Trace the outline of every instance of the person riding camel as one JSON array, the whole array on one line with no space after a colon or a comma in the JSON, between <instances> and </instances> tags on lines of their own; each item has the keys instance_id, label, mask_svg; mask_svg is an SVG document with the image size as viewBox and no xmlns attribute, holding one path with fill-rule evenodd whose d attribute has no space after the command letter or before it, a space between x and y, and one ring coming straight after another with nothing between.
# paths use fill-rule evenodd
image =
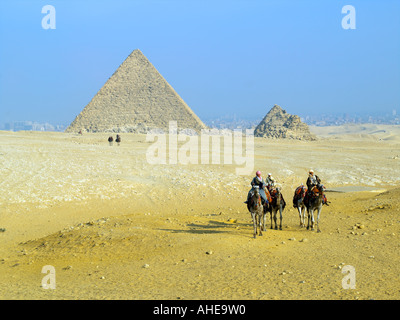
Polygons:
<instances>
[{"instance_id":1,"label":"person riding camel","mask_svg":"<svg viewBox=\"0 0 400 320\"><path fill-rule=\"evenodd\" d=\"M275 179L273 178L271 173L268 173L268 177L266 178L266 182L268 191L271 191L275 186Z\"/></svg>"},{"instance_id":2,"label":"person riding camel","mask_svg":"<svg viewBox=\"0 0 400 320\"><path fill-rule=\"evenodd\" d=\"M316 175L315 175L313 169L309 170L309 175L306 183L308 190L308 196L311 197L312 195L312 189L319 184L321 184L321 179ZM329 205L326 197L324 194L324 200L323 204Z\"/></svg>"},{"instance_id":3,"label":"person riding camel","mask_svg":"<svg viewBox=\"0 0 400 320\"><path fill-rule=\"evenodd\" d=\"M266 187L266 184L264 180L261 175L261 172L257 170L256 175L252 180L251 183L252 187L248 194L247 200L244 202L247 204L251 197L253 193L253 189L256 185L257 186L259 187L259 191L262 201L263 205L264 203L268 203L268 200L264 190L264 187Z\"/></svg>"},{"instance_id":4,"label":"person riding camel","mask_svg":"<svg viewBox=\"0 0 400 320\"><path fill-rule=\"evenodd\" d=\"M321 182L321 181L317 175L314 175L314 171L312 169L310 170L309 171L309 175L306 184L309 192L311 192L311 189L319 183Z\"/></svg>"}]
</instances>

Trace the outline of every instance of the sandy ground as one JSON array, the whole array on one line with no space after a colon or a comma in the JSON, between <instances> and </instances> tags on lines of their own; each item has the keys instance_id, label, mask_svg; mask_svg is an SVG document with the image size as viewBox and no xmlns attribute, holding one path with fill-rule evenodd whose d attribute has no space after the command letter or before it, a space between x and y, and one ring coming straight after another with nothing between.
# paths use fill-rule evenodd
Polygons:
<instances>
[{"instance_id":1,"label":"sandy ground","mask_svg":"<svg viewBox=\"0 0 400 320\"><path fill-rule=\"evenodd\" d=\"M144 135L123 134L121 145L108 146L107 134L77 134L0 131L0 299L297 299L400 299L399 235L400 231L400 130L398 126L366 126L311 127L320 139L314 142L255 139L255 171L271 172L281 187L288 205L283 214L283 230L267 230L262 237L253 240L251 218L244 203L252 175L240 176L235 173L236 165L224 164L170 165L151 165L146 159L146 152L151 144ZM324 206L320 220L321 234L301 228L297 212L291 205L294 188L306 181L309 168L314 168L326 187L330 206ZM343 268L347 265L355 267L356 289L342 288ZM55 269L56 289L44 289L42 268L48 264Z\"/></svg>"}]
</instances>

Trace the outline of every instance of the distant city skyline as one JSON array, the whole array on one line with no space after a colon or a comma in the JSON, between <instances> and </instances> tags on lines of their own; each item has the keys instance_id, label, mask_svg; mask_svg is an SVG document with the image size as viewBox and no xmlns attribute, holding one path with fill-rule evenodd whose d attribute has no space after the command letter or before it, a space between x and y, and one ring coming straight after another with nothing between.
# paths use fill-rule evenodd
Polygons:
<instances>
[{"instance_id":1,"label":"distant city skyline","mask_svg":"<svg viewBox=\"0 0 400 320\"><path fill-rule=\"evenodd\" d=\"M355 113L335 113L300 116L301 120L302 121L309 125L320 126L336 126L344 124L364 124L368 123L377 124L400 125L400 115L395 108L390 112L384 113L380 112L370 113L363 113L359 114ZM240 117L235 114L231 115L226 115L219 117L214 117L201 119L208 127L222 129L248 129L256 127L260 123L264 116L255 118L249 117ZM69 124L43 123L28 120L26 121L20 121L0 123L0 130L13 131L19 131L23 130L28 131L55 131L62 132L67 128Z\"/></svg>"},{"instance_id":2,"label":"distant city skyline","mask_svg":"<svg viewBox=\"0 0 400 320\"><path fill-rule=\"evenodd\" d=\"M145 0L81 1L29 1L0 1L0 124L28 121L68 126L89 102L128 55L135 49L140 49L195 113L202 119L215 119L235 114L240 118L262 119L274 104L278 104L290 113L304 117L333 113L383 113L400 112L400 0L374 1L319 1L315 0L247 1L242 0L220 1ZM55 8L54 26L47 16L47 3ZM354 21L344 9L347 4L354 8Z\"/></svg>"}]
</instances>

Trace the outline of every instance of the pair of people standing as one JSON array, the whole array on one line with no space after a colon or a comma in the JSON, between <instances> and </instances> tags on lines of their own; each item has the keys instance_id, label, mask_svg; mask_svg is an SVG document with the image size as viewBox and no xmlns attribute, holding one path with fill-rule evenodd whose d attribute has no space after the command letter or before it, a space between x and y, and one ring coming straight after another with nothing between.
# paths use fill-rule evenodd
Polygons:
<instances>
[{"instance_id":1,"label":"pair of people standing","mask_svg":"<svg viewBox=\"0 0 400 320\"><path fill-rule=\"evenodd\" d=\"M113 138L112 136L109 136L108 141L110 146L114 145L113 144L114 139ZM121 139L120 135L117 134L116 138L115 142L116 141L118 145L120 145Z\"/></svg>"}]
</instances>

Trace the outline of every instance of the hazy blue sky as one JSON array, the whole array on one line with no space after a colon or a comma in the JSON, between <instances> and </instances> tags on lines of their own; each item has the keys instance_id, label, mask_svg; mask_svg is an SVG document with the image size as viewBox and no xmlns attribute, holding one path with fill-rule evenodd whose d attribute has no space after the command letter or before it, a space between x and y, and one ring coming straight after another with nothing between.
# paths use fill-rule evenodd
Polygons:
<instances>
[{"instance_id":1,"label":"hazy blue sky","mask_svg":"<svg viewBox=\"0 0 400 320\"><path fill-rule=\"evenodd\" d=\"M47 121L53 123L69 124L80 112L117 68L134 49L139 48L201 119L235 113L239 117L262 118L274 104L279 104L289 112L301 115L338 112L371 112L378 109L389 112L395 108L400 113L400 1L340 0L213 1L187 0L132 1L124 0L66 1L0 0L0 123L21 120ZM52 4L56 10L56 30L42 29L42 6ZM342 29L342 8L351 4L356 10L356 30Z\"/></svg>"}]
</instances>

